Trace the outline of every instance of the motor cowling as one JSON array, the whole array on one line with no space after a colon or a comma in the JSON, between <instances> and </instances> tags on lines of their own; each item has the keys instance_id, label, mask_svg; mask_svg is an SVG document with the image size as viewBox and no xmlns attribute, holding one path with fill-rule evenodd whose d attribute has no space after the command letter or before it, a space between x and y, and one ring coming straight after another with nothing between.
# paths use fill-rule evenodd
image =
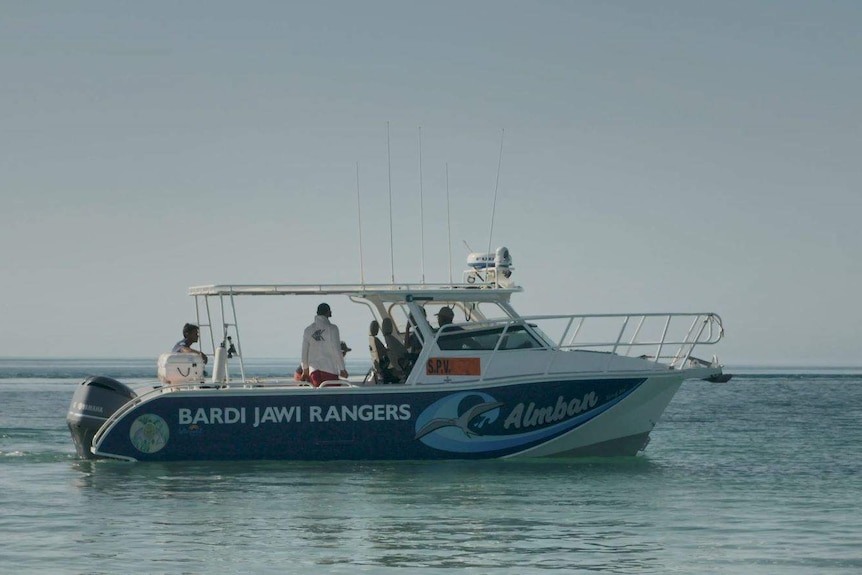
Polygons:
<instances>
[{"instance_id":1,"label":"motor cowling","mask_svg":"<svg viewBox=\"0 0 862 575\"><path fill-rule=\"evenodd\" d=\"M94 436L108 418L129 401L137 396L136 392L126 385L116 380L106 377L97 376L88 378L81 382L74 393L67 415L67 422L79 457L87 459L95 458L90 450Z\"/></svg>"}]
</instances>

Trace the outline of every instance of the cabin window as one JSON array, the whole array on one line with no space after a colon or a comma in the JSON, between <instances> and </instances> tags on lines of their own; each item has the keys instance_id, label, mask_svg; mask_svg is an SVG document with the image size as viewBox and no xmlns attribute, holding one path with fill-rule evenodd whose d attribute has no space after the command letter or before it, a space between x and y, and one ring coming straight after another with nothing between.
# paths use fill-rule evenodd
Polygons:
<instances>
[{"instance_id":1,"label":"cabin window","mask_svg":"<svg viewBox=\"0 0 862 575\"><path fill-rule=\"evenodd\" d=\"M500 349L504 349L508 350L515 349L528 349L541 347L540 343L536 340L534 336L528 332L521 326L516 326L516 328L509 330L505 336L501 344Z\"/></svg>"},{"instance_id":2,"label":"cabin window","mask_svg":"<svg viewBox=\"0 0 862 575\"><path fill-rule=\"evenodd\" d=\"M492 350L497 348L497 343L502 335L499 350L532 349L542 347L538 340L521 325L513 325L503 334L504 326L490 328L468 329L453 331L444 331L440 336L437 343L442 350Z\"/></svg>"}]
</instances>

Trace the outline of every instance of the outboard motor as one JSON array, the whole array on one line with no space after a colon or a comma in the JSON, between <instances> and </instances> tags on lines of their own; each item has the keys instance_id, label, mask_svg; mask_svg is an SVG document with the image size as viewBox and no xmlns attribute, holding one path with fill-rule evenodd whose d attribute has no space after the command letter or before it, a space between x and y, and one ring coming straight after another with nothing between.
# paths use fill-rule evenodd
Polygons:
<instances>
[{"instance_id":1,"label":"outboard motor","mask_svg":"<svg viewBox=\"0 0 862 575\"><path fill-rule=\"evenodd\" d=\"M74 394L67 415L67 422L79 457L87 459L95 459L90 450L94 436L108 418L130 400L138 396L129 386L110 378L104 377L89 377L80 384Z\"/></svg>"}]
</instances>

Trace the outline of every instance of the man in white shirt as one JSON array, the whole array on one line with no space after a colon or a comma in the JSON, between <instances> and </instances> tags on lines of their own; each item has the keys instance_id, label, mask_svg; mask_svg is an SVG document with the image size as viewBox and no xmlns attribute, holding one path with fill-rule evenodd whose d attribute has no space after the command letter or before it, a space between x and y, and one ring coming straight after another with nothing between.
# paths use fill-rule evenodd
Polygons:
<instances>
[{"instance_id":1,"label":"man in white shirt","mask_svg":"<svg viewBox=\"0 0 862 575\"><path fill-rule=\"evenodd\" d=\"M332 316L330 305L322 302L318 307L314 322L304 330L302 348L301 365L303 372L303 379L311 382L314 387L318 387L321 383L325 381L348 377L341 348L339 328L328 319Z\"/></svg>"}]
</instances>

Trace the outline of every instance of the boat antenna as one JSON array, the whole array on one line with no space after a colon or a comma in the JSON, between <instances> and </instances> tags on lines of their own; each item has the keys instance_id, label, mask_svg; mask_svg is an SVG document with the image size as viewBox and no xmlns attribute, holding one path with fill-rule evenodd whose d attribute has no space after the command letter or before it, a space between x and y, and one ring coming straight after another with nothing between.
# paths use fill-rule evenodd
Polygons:
<instances>
[{"instance_id":1,"label":"boat antenna","mask_svg":"<svg viewBox=\"0 0 862 575\"><path fill-rule=\"evenodd\" d=\"M357 160L356 165L356 182L357 204L358 226L359 243L360 283L364 285L363 253L362 244L361 210L359 177L359 163Z\"/></svg>"},{"instance_id":2,"label":"boat antenna","mask_svg":"<svg viewBox=\"0 0 862 575\"><path fill-rule=\"evenodd\" d=\"M424 209L423 202L422 167L422 150L421 125L418 129L419 157L419 167L420 217L420 238L421 260L421 283L425 285L425 272L424 249Z\"/></svg>"},{"instance_id":3,"label":"boat antenna","mask_svg":"<svg viewBox=\"0 0 862 575\"><path fill-rule=\"evenodd\" d=\"M449 178L448 161L445 165L446 200L447 210L447 230L448 240L449 262L449 280L450 286L453 282L452 273L453 268L452 263L451 227L451 214L450 205L449 182Z\"/></svg>"},{"instance_id":4,"label":"boat antenna","mask_svg":"<svg viewBox=\"0 0 862 575\"><path fill-rule=\"evenodd\" d=\"M501 140L498 165L492 210L487 253L491 254L491 247L495 215L497 197L502 159L503 145L503 139L505 130L501 130Z\"/></svg>"},{"instance_id":5,"label":"boat antenna","mask_svg":"<svg viewBox=\"0 0 862 575\"><path fill-rule=\"evenodd\" d=\"M387 147L388 169L389 204L390 241L391 282L393 284L395 283L394 270L394 250L393 227L392 204L391 166L390 128L390 122L387 120Z\"/></svg>"}]
</instances>

